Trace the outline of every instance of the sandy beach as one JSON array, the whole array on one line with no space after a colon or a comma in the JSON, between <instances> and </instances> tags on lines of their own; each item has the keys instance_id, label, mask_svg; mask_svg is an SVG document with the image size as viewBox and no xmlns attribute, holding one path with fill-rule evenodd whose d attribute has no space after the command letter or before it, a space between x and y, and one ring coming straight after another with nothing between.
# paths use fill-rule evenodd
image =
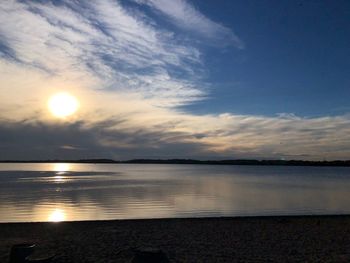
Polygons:
<instances>
[{"instance_id":1,"label":"sandy beach","mask_svg":"<svg viewBox=\"0 0 350 263\"><path fill-rule=\"evenodd\" d=\"M152 247L161 249L167 256L171 262L350 262L350 216L310 216L298 217L266 217L167 219L98 221L47 223L6 223L0 224L0 262L7 262L11 245L19 243L28 242L38 244L34 257L46 256L56 254L54 262L131 262L135 250L144 247Z\"/></svg>"}]
</instances>

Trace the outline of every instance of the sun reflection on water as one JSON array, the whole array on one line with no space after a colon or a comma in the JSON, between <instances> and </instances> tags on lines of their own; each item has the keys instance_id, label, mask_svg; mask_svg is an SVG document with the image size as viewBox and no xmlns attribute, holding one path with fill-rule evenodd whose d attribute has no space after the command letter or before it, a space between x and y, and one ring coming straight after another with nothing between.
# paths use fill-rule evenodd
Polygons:
<instances>
[{"instance_id":1,"label":"sun reflection on water","mask_svg":"<svg viewBox=\"0 0 350 263\"><path fill-rule=\"evenodd\" d=\"M59 222L64 221L66 216L64 211L61 209L56 209L54 210L49 214L48 221L53 222Z\"/></svg>"},{"instance_id":2,"label":"sun reflection on water","mask_svg":"<svg viewBox=\"0 0 350 263\"><path fill-rule=\"evenodd\" d=\"M54 172L55 170L54 182L59 183L61 183L65 181L66 177L64 176L67 172L71 170L71 168L70 164L66 163L54 163L52 169Z\"/></svg>"},{"instance_id":3,"label":"sun reflection on water","mask_svg":"<svg viewBox=\"0 0 350 263\"><path fill-rule=\"evenodd\" d=\"M66 177L64 176L58 175L53 177L53 181L56 183L60 183L65 182Z\"/></svg>"},{"instance_id":4,"label":"sun reflection on water","mask_svg":"<svg viewBox=\"0 0 350 263\"><path fill-rule=\"evenodd\" d=\"M65 174L66 172L71 170L70 164L66 163L54 163L53 166L52 170L56 172L56 174Z\"/></svg>"}]
</instances>

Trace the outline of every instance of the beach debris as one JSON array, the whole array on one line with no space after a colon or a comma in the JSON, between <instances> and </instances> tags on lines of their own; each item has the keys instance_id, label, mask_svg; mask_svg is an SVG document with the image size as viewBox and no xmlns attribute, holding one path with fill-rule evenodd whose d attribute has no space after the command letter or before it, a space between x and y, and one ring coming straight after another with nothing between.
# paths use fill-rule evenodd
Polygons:
<instances>
[{"instance_id":1,"label":"beach debris","mask_svg":"<svg viewBox=\"0 0 350 263\"><path fill-rule=\"evenodd\" d=\"M21 263L26 262L26 258L31 255L34 251L35 247L35 244L30 244L24 243L22 244L17 244L12 246L10 254L10 263Z\"/></svg>"},{"instance_id":2,"label":"beach debris","mask_svg":"<svg viewBox=\"0 0 350 263\"><path fill-rule=\"evenodd\" d=\"M12 246L10 254L10 258L9 263L50 263L54 257L55 256L46 257L48 258L36 259L29 259L29 256L33 254L36 246L36 244L24 243L22 244L17 244Z\"/></svg>"},{"instance_id":3,"label":"beach debris","mask_svg":"<svg viewBox=\"0 0 350 263\"><path fill-rule=\"evenodd\" d=\"M139 248L135 250L134 251L134 259L133 257L132 263L169 263L169 261L165 253L161 250L157 248L149 247L142 247L144 248Z\"/></svg>"}]
</instances>

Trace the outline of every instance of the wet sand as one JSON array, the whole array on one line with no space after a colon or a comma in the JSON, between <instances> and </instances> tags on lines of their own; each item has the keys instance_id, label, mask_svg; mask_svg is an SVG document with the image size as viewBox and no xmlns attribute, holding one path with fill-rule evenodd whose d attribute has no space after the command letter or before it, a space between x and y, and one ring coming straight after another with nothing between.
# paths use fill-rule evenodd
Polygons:
<instances>
[{"instance_id":1,"label":"wet sand","mask_svg":"<svg viewBox=\"0 0 350 263\"><path fill-rule=\"evenodd\" d=\"M55 262L130 262L134 254L134 250L143 247L156 247L164 251L171 262L350 262L350 216L312 216L296 217L270 217L174 219L130 220L42 223L8 223L0 224L0 262L7 262L11 245L26 242L32 242L37 244L36 257L56 254Z\"/></svg>"}]
</instances>

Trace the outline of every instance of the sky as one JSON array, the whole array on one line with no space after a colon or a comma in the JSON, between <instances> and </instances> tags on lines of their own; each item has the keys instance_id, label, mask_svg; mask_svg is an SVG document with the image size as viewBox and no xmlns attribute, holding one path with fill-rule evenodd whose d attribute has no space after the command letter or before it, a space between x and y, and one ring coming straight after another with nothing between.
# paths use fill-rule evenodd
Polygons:
<instances>
[{"instance_id":1,"label":"sky","mask_svg":"<svg viewBox=\"0 0 350 263\"><path fill-rule=\"evenodd\" d=\"M29 160L38 159L112 158L118 160L141 158L248 159L288 159L321 160L350 159L350 1L309 1L269 0L260 1L160 0L105 0L87 1L2 0L0 7L0 160L13 159ZM62 92L68 93L78 101L79 107L73 114L63 118L56 117L47 106L52 96Z\"/></svg>"}]
</instances>

